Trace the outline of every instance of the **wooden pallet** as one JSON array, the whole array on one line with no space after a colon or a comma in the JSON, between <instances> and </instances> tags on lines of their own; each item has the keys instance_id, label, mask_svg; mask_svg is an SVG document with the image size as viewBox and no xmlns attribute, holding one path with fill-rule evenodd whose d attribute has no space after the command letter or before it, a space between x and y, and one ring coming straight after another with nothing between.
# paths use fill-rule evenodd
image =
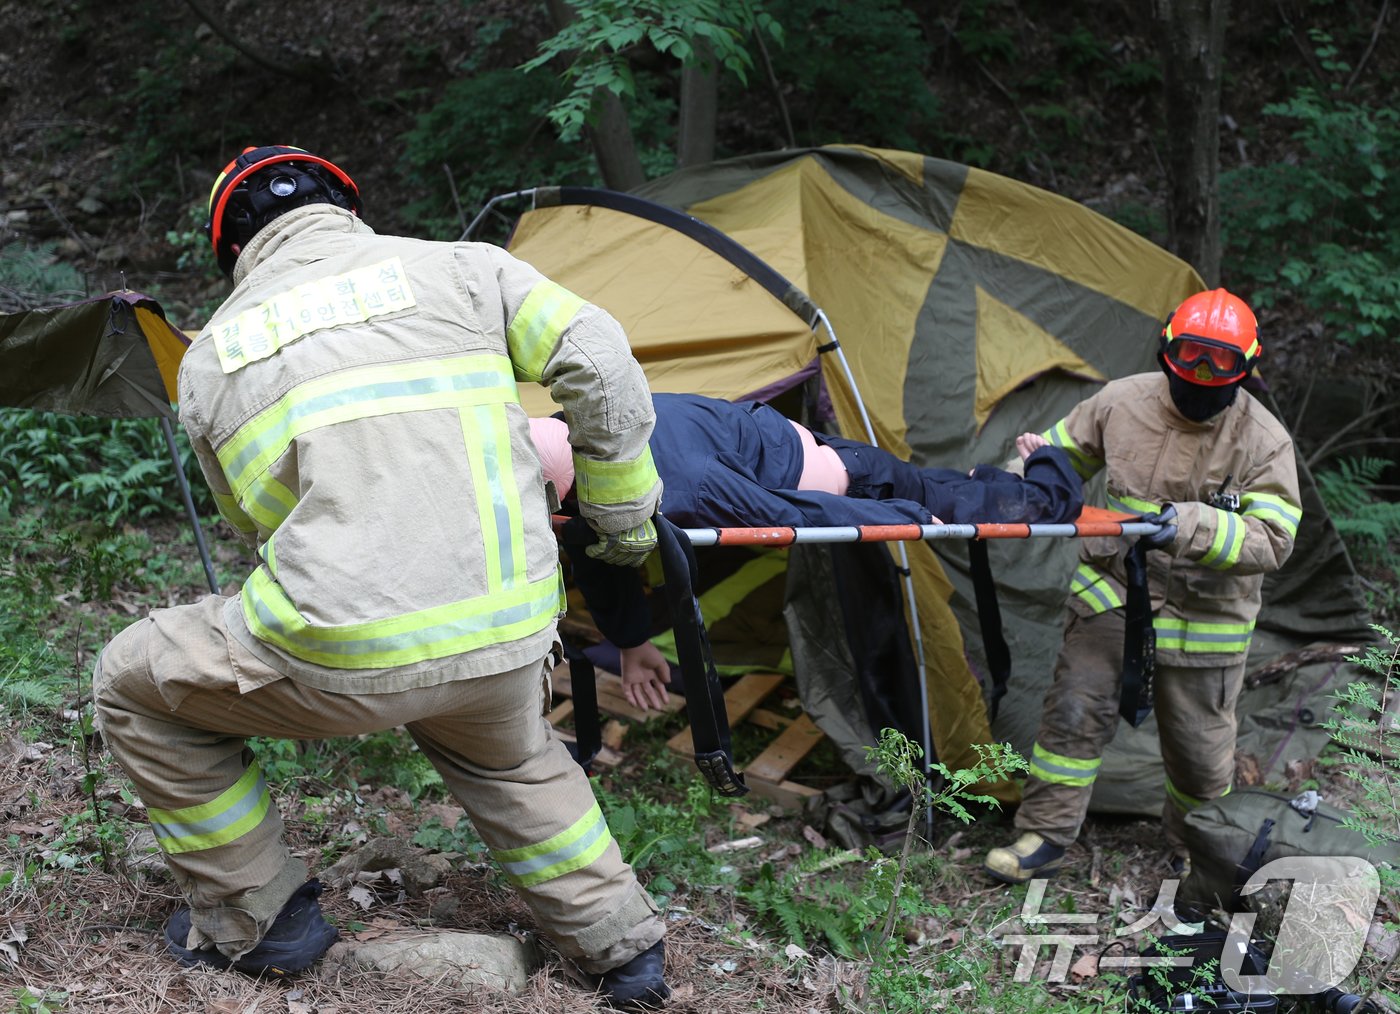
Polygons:
<instances>
[{"instance_id":1,"label":"wooden pallet","mask_svg":"<svg viewBox=\"0 0 1400 1014\"><path fill-rule=\"evenodd\" d=\"M744 722L775 732L776 736L754 760L740 768L753 795L790 809L801 809L809 797L820 795L821 790L789 779L789 774L825 736L805 712L792 717L762 706L788 678L776 673L749 673L737 679L725 692L726 709L731 726ZM599 711L614 717L603 729L604 744L597 761L610 766L621 760L617 751L626 728L616 718L640 721L656 717L656 712L645 712L631 705L624 696L620 677L600 669L595 671ZM566 698L547 716L554 726L573 714L572 684L566 663L555 670L551 679L555 694ZM687 757L695 757L692 736L688 726L668 740L670 750ZM685 699L672 693L664 711L674 713L685 709ZM561 737L572 738L566 731L560 730Z\"/></svg>"},{"instance_id":2,"label":"wooden pallet","mask_svg":"<svg viewBox=\"0 0 1400 1014\"><path fill-rule=\"evenodd\" d=\"M641 721L656 716L656 712L645 712L633 706L624 697L620 676L595 668L595 683L599 709L603 714L613 716L603 726L601 733L601 746L594 763L609 767L617 766L622 761L621 746L627 727L619 718ZM573 716L575 707L569 664L565 662L554 669L551 675L551 685L555 696L564 698L545 716L555 728L556 736L568 742L576 742L573 732L559 728L562 722ZM676 695L671 695L664 710L669 714L684 708L684 701Z\"/></svg>"},{"instance_id":3,"label":"wooden pallet","mask_svg":"<svg viewBox=\"0 0 1400 1014\"><path fill-rule=\"evenodd\" d=\"M804 711L794 719L760 706L788 677L772 673L750 673L741 677L725 691L726 710L732 727L743 721L779 732L774 740L752 761L740 769L754 795L790 809L801 809L809 797L820 795L820 790L788 779L789 774L825 736ZM688 757L695 756L691 730L686 728L671 738L667 744L673 751Z\"/></svg>"}]
</instances>

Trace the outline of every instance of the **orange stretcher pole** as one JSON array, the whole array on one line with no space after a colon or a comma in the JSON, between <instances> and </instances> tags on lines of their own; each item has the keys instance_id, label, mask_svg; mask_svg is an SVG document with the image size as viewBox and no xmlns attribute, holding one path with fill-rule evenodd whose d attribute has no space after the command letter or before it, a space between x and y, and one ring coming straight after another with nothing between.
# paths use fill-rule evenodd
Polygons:
<instances>
[{"instance_id":1,"label":"orange stretcher pole","mask_svg":"<svg viewBox=\"0 0 1400 1014\"><path fill-rule=\"evenodd\" d=\"M1158 524L1136 520L1136 516L1109 511L1102 508L1086 507L1075 522L1052 524L1014 524L998 523L974 524L894 525L813 527L691 528L682 530L693 546L786 546L808 543L827 543L921 541L945 539L1018 539L1042 537L1100 537L1137 536L1155 533L1159 530Z\"/></svg>"}]
</instances>

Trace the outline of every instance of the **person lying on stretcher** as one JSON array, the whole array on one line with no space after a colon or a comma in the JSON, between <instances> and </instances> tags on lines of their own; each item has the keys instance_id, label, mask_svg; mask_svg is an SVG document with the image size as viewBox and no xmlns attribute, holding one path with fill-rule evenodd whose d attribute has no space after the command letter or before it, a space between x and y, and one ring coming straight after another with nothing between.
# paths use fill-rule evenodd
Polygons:
<instances>
[{"instance_id":1,"label":"person lying on stretcher","mask_svg":"<svg viewBox=\"0 0 1400 1014\"><path fill-rule=\"evenodd\" d=\"M653 394L656 421L649 445L663 487L662 512L679 527L808 527L950 523L1060 523L1075 520L1083 505L1081 481L1065 453L1033 434L1023 434L1015 444L1023 461L1024 477L985 464L965 474L954 469L918 467L867 443L809 430L761 402L730 402L699 395ZM579 553L570 555L576 581L601 632L621 650L621 675L627 699L642 711L665 706L671 667L648 638L650 618L639 574L630 568L611 566ZM567 425L561 418L531 418L531 432L545 477L566 504L573 484L574 469Z\"/></svg>"}]
</instances>

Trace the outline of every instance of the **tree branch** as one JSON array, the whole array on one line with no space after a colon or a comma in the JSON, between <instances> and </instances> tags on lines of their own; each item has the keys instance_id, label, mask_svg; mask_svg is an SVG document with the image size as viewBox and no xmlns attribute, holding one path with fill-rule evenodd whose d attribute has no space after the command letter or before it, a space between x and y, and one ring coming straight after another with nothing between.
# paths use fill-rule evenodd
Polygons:
<instances>
[{"instance_id":1,"label":"tree branch","mask_svg":"<svg viewBox=\"0 0 1400 1014\"><path fill-rule=\"evenodd\" d=\"M990 70L980 58L976 63L977 67L996 89L1004 96L1023 123L1031 140L1037 149L1041 149L1045 162L1045 167L1052 190L1058 190L1057 177L1048 153L1045 153L1038 136L1029 118L1022 109L1014 96ZM1028 162L1034 167L1035 163L1026 155Z\"/></svg>"},{"instance_id":2,"label":"tree branch","mask_svg":"<svg viewBox=\"0 0 1400 1014\"><path fill-rule=\"evenodd\" d=\"M1390 0L1384 0L1376 21L1370 41L1352 74L1345 85L1344 91L1349 93L1356 82L1375 48L1388 12Z\"/></svg>"},{"instance_id":3,"label":"tree branch","mask_svg":"<svg viewBox=\"0 0 1400 1014\"><path fill-rule=\"evenodd\" d=\"M1330 437L1309 455L1306 463L1310 469L1329 451L1333 449L1339 439L1362 424L1393 411L1396 407L1393 403L1385 402L1377 408L1364 412L1333 432ZM1343 446L1352 446L1370 441L1364 440L1352 440ZM1379 437L1376 442L1381 442Z\"/></svg>"},{"instance_id":4,"label":"tree branch","mask_svg":"<svg viewBox=\"0 0 1400 1014\"><path fill-rule=\"evenodd\" d=\"M1330 450L1334 455L1342 450L1375 444L1382 444L1389 445L1393 444L1400 445L1400 438L1382 437L1370 437L1366 438L1360 438L1333 445L1328 446ZM1308 459L1307 464L1311 470L1320 460L1320 455L1316 454Z\"/></svg>"},{"instance_id":5,"label":"tree branch","mask_svg":"<svg viewBox=\"0 0 1400 1014\"><path fill-rule=\"evenodd\" d=\"M1325 85L1326 80L1324 72L1318 62L1317 57L1311 47L1303 43L1294 25L1282 0L1276 0L1275 6L1292 40L1297 48L1315 83L1320 86Z\"/></svg>"},{"instance_id":6,"label":"tree branch","mask_svg":"<svg viewBox=\"0 0 1400 1014\"><path fill-rule=\"evenodd\" d=\"M303 65L289 65L266 56L242 43L233 32L204 7L200 0L185 0L189 7L204 22L228 45L260 67L273 73L310 83L324 83L335 76L319 69L309 70Z\"/></svg>"},{"instance_id":7,"label":"tree branch","mask_svg":"<svg viewBox=\"0 0 1400 1014\"><path fill-rule=\"evenodd\" d=\"M606 186L617 191L627 191L645 182L646 177L637 152L626 108L618 96L605 88L599 88L592 97L595 119L587 131L597 165ZM575 11L563 0L547 0L547 6L556 29L562 29L573 21L576 16Z\"/></svg>"},{"instance_id":8,"label":"tree branch","mask_svg":"<svg viewBox=\"0 0 1400 1014\"><path fill-rule=\"evenodd\" d=\"M767 77L772 88L780 110L789 147L794 148L798 147L786 102L781 92L781 88L774 72L772 62L761 31L755 29L753 34L758 44Z\"/></svg>"}]
</instances>

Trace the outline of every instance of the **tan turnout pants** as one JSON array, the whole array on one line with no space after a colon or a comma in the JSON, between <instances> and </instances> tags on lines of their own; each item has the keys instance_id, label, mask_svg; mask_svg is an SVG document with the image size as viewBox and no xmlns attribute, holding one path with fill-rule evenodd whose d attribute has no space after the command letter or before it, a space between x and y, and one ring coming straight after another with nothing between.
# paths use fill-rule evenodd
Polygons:
<instances>
[{"instance_id":1,"label":"tan turnout pants","mask_svg":"<svg viewBox=\"0 0 1400 1014\"><path fill-rule=\"evenodd\" d=\"M1056 845L1067 846L1077 839L1088 809L1100 758L1118 729L1124 625L1122 610L1111 610L1086 618L1070 612L1051 687L1046 696L1030 769L1014 824L1019 830L1035 832ZM1168 844L1175 851L1185 855L1184 818L1190 810L1227 792L1233 779L1236 730L1235 706L1243 684L1244 659L1225 667L1157 666L1154 690L1154 708L1166 780L1163 822Z\"/></svg>"},{"instance_id":2,"label":"tan turnout pants","mask_svg":"<svg viewBox=\"0 0 1400 1014\"><path fill-rule=\"evenodd\" d=\"M403 725L431 761L532 910L542 930L585 971L598 973L623 963L661 939L664 929L654 906L608 832L586 777L542 715L547 658L505 673L394 693L338 694L307 688L291 678L276 678L228 632L223 622L224 597L210 596L200 603L157 611L116 636L101 653L94 676L97 717L103 737L147 807L174 877L190 902L193 929L234 959L257 944L281 907L306 877L306 867L287 850L278 809L269 802L246 737L309 739L356 735ZM234 670L267 684L241 694Z\"/></svg>"}]
</instances>

